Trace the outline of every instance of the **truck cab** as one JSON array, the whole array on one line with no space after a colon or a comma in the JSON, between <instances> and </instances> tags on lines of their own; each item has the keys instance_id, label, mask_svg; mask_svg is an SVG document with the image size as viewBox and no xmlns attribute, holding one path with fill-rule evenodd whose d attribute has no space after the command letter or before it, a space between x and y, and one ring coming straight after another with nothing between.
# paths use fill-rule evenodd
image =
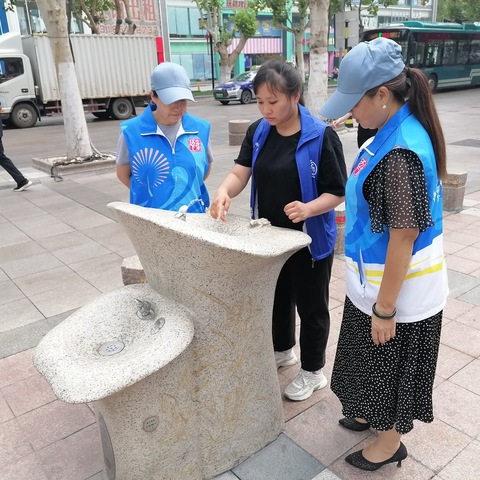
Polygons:
<instances>
[{"instance_id":1,"label":"truck cab","mask_svg":"<svg viewBox=\"0 0 480 480\"><path fill-rule=\"evenodd\" d=\"M17 127L22 128L34 126L40 117L40 113L36 104L35 85L30 61L28 57L23 53L21 41L18 35L12 34L3 34L0 38L0 115L2 119Z\"/></svg>"}]
</instances>

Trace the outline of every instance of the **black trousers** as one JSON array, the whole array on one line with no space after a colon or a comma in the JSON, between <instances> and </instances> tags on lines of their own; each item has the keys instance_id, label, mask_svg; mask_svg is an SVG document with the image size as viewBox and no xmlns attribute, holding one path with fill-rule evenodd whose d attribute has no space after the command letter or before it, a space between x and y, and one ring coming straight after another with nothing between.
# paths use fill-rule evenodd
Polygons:
<instances>
[{"instance_id":1,"label":"black trousers","mask_svg":"<svg viewBox=\"0 0 480 480\"><path fill-rule=\"evenodd\" d=\"M285 351L295 346L295 308L297 309L300 319L300 355L302 368L307 371L317 371L325 365L325 355L330 326L329 303L329 286L334 254L326 258L313 263L309 248L304 248L288 259L281 271L277 282L274 301L272 324L274 351Z\"/></svg>"},{"instance_id":2,"label":"black trousers","mask_svg":"<svg viewBox=\"0 0 480 480\"><path fill-rule=\"evenodd\" d=\"M13 163L10 158L5 155L4 150L3 143L0 136L0 166L4 168L11 176L19 186L25 179L23 175L17 168Z\"/></svg>"}]
</instances>

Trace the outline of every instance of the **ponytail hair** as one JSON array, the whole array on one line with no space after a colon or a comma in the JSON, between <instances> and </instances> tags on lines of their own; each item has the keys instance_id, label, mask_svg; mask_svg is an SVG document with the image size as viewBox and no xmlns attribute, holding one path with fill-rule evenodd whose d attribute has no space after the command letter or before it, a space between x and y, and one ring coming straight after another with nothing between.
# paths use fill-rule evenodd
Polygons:
<instances>
[{"instance_id":1,"label":"ponytail hair","mask_svg":"<svg viewBox=\"0 0 480 480\"><path fill-rule=\"evenodd\" d=\"M392 80L382 85L388 88L400 103L408 102L410 109L414 115L426 130L432 143L436 161L437 174L440 179L444 179L447 173L446 162L446 148L444 135L428 82L426 77L420 70L415 68L405 67L404 71L398 76ZM365 94L371 96L376 93L379 87L374 88Z\"/></svg>"},{"instance_id":2,"label":"ponytail hair","mask_svg":"<svg viewBox=\"0 0 480 480\"><path fill-rule=\"evenodd\" d=\"M414 115L421 123L429 135L432 142L435 155L438 175L441 179L445 178L447 173L446 164L446 147L444 135L427 78L419 69L406 67L407 84L410 83L408 95L408 102L411 110Z\"/></svg>"}]
</instances>

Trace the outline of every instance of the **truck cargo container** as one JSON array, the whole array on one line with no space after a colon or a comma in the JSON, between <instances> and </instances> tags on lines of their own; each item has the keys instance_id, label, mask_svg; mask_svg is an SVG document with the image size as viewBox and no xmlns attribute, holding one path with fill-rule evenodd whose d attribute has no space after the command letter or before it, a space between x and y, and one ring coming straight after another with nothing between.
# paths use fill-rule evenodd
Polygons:
<instances>
[{"instance_id":1,"label":"truck cargo container","mask_svg":"<svg viewBox=\"0 0 480 480\"><path fill-rule=\"evenodd\" d=\"M158 38L149 36L88 35L78 34L70 37L79 89L85 112L90 112L97 117L123 120L135 115L137 106L144 106L149 102L150 76L153 69L159 62L160 56L157 50ZM0 34L0 95L1 119L19 128L33 127L41 117L62 112L59 90L55 66L48 36L43 34L22 37L14 33Z\"/></svg>"}]
</instances>

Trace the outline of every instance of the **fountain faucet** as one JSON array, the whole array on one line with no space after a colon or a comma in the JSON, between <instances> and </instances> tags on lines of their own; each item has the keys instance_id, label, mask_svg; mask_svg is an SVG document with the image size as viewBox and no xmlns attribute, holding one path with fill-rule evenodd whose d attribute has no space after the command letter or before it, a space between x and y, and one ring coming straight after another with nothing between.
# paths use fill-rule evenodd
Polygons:
<instances>
[{"instance_id":1,"label":"fountain faucet","mask_svg":"<svg viewBox=\"0 0 480 480\"><path fill-rule=\"evenodd\" d=\"M154 310L152 309L151 304L147 301L143 301L136 298L135 299L138 307L137 314L138 317L143 320L149 320L154 318L155 314Z\"/></svg>"},{"instance_id":2,"label":"fountain faucet","mask_svg":"<svg viewBox=\"0 0 480 480\"><path fill-rule=\"evenodd\" d=\"M186 214L191 206L196 203L201 203L202 206L205 207L204 201L199 198L191 200L188 204L189 205L183 205L179 208L178 212L175 213L174 217L180 219L184 221L186 221Z\"/></svg>"}]
</instances>

